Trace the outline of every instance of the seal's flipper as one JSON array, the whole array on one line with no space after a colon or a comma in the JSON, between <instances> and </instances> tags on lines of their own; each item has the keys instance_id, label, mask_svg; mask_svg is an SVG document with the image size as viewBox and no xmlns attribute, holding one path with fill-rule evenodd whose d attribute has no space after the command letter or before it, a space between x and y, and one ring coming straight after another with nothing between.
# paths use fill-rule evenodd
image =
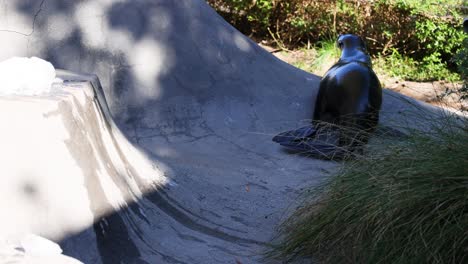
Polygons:
<instances>
[{"instance_id":1,"label":"seal's flipper","mask_svg":"<svg viewBox=\"0 0 468 264\"><path fill-rule=\"evenodd\" d=\"M286 148L291 152L309 156L311 157L325 159L333 160L338 159L342 159L350 154L347 151L333 144L321 141L316 140L312 138L303 138L302 140L298 140L287 143L281 145Z\"/></svg>"},{"instance_id":2,"label":"seal's flipper","mask_svg":"<svg viewBox=\"0 0 468 264\"><path fill-rule=\"evenodd\" d=\"M325 129L321 128L317 129L312 123L311 125L288 131L279 134L272 139L273 141L278 143L289 151L298 153L313 157L325 159L341 159L346 155L347 151L337 146L339 141L339 131L331 128Z\"/></svg>"},{"instance_id":3,"label":"seal's flipper","mask_svg":"<svg viewBox=\"0 0 468 264\"><path fill-rule=\"evenodd\" d=\"M272 141L276 142L282 145L286 144L287 145L292 143L296 141L299 141L305 138L309 138L314 136L316 130L315 126L311 124L311 125L303 127L297 129L284 132L281 133L272 138Z\"/></svg>"},{"instance_id":4,"label":"seal's flipper","mask_svg":"<svg viewBox=\"0 0 468 264\"><path fill-rule=\"evenodd\" d=\"M320 152L327 153L336 149L336 145L328 144L324 142L318 142L310 138L301 138L303 139L295 140L293 141L280 143L280 146L281 145L289 149L294 150L308 152Z\"/></svg>"}]
</instances>

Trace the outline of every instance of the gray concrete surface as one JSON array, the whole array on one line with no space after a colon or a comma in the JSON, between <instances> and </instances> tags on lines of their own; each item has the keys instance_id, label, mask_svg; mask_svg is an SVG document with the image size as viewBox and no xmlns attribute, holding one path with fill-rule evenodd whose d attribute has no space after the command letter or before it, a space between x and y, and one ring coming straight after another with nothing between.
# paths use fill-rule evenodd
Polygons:
<instances>
[{"instance_id":1,"label":"gray concrete surface","mask_svg":"<svg viewBox=\"0 0 468 264\"><path fill-rule=\"evenodd\" d=\"M9 208L21 208L29 216L18 232L31 229L46 237L60 241L65 254L88 263L258 263L267 243L275 236L275 229L295 203L303 189L320 181L336 167L335 163L289 154L270 140L278 132L300 126L311 118L319 78L297 69L275 58L230 26L202 0L126 0L63 1L57 0L16 0L0 2L0 60L13 56L37 56L52 62L56 68L96 74L102 85L95 78L61 73L64 79L74 80L75 85L61 87L67 96L52 98L63 123L56 126L75 125L79 128L66 127L65 132L76 131L69 137L50 137L57 145L60 140L68 142L66 153L79 169L75 178L72 173L63 173L60 180L47 183L38 176L37 181L50 189L62 190L62 197L46 192L42 194L50 201L58 200L56 208L41 208L13 202ZM402 110L407 110L410 106L396 99L399 95L387 93L384 99L382 123L398 120ZM33 226L34 216L45 214L46 221ZM41 151L31 148L33 155L45 155ZM17 98L9 98L7 103L25 101ZM13 224L0 220L5 230ZM40 140L31 133L21 137ZM1 209L6 216L14 210ZM58 163L46 163L52 168ZM70 91L74 87L80 91Z\"/></svg>"}]
</instances>

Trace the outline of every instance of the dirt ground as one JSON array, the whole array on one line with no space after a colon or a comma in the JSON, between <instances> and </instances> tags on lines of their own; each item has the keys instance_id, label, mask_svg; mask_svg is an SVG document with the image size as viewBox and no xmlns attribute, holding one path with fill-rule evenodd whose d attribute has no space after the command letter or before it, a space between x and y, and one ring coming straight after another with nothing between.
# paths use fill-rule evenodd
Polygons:
<instances>
[{"instance_id":1,"label":"dirt ground","mask_svg":"<svg viewBox=\"0 0 468 264\"><path fill-rule=\"evenodd\" d=\"M461 86L461 83L456 83L444 81L424 82L418 82L406 81L395 77L385 76L386 75L378 72L378 75L383 87L406 95L431 104L439 106L452 108L456 110L468 111L468 100L460 101L458 96L455 94L444 95L451 90L455 90ZM280 59L286 62L294 65L301 64L305 65L312 64L315 57L315 51L311 50L301 50L287 51L276 49L266 45L258 44ZM315 74L321 76L333 65L334 61L330 61L330 63L326 63L319 69L310 71Z\"/></svg>"}]
</instances>

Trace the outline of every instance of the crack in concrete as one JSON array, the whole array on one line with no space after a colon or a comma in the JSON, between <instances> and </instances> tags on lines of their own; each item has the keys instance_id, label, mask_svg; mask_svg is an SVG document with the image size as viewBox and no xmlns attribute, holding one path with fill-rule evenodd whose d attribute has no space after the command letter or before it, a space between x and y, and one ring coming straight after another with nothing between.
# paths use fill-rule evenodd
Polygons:
<instances>
[{"instance_id":1,"label":"crack in concrete","mask_svg":"<svg viewBox=\"0 0 468 264\"><path fill-rule=\"evenodd\" d=\"M35 29L36 21L39 15L43 8L43 6L46 0L42 0L40 4L38 9L34 15L33 19L32 28L31 32L29 33L23 33L18 31L12 30L4 30L0 29L0 32L14 33L22 35L26 37L28 37L32 35L35 31Z\"/></svg>"}]
</instances>

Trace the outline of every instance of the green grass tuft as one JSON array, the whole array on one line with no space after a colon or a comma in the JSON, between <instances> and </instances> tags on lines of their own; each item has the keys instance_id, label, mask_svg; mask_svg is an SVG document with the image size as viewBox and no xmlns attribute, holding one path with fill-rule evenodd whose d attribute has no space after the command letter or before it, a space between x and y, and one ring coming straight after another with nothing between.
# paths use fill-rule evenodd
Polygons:
<instances>
[{"instance_id":1,"label":"green grass tuft","mask_svg":"<svg viewBox=\"0 0 468 264\"><path fill-rule=\"evenodd\" d=\"M312 202L305 205L286 221L282 229L283 239L275 250L274 255L291 260L298 256L310 256L326 263L468 263L468 121L448 116L436 122L430 132L411 131L408 137L397 142L378 138L368 149L368 155L345 163L341 171L322 185L309 192L315 194L307 199Z\"/></svg>"},{"instance_id":2,"label":"green grass tuft","mask_svg":"<svg viewBox=\"0 0 468 264\"><path fill-rule=\"evenodd\" d=\"M339 59L340 55L340 50L337 48L335 40L331 40L327 41L323 41L319 43L319 50L318 48L317 56L313 63L311 67L313 72L314 71L318 71L327 70Z\"/></svg>"},{"instance_id":3,"label":"green grass tuft","mask_svg":"<svg viewBox=\"0 0 468 264\"><path fill-rule=\"evenodd\" d=\"M340 56L340 50L336 46L336 41L332 40L325 41L318 43L318 44L311 53L313 54L313 59L306 58L307 60L303 59L299 59L292 63L294 66L303 70L314 73L319 75L323 75L335 62L337 62Z\"/></svg>"}]
</instances>

